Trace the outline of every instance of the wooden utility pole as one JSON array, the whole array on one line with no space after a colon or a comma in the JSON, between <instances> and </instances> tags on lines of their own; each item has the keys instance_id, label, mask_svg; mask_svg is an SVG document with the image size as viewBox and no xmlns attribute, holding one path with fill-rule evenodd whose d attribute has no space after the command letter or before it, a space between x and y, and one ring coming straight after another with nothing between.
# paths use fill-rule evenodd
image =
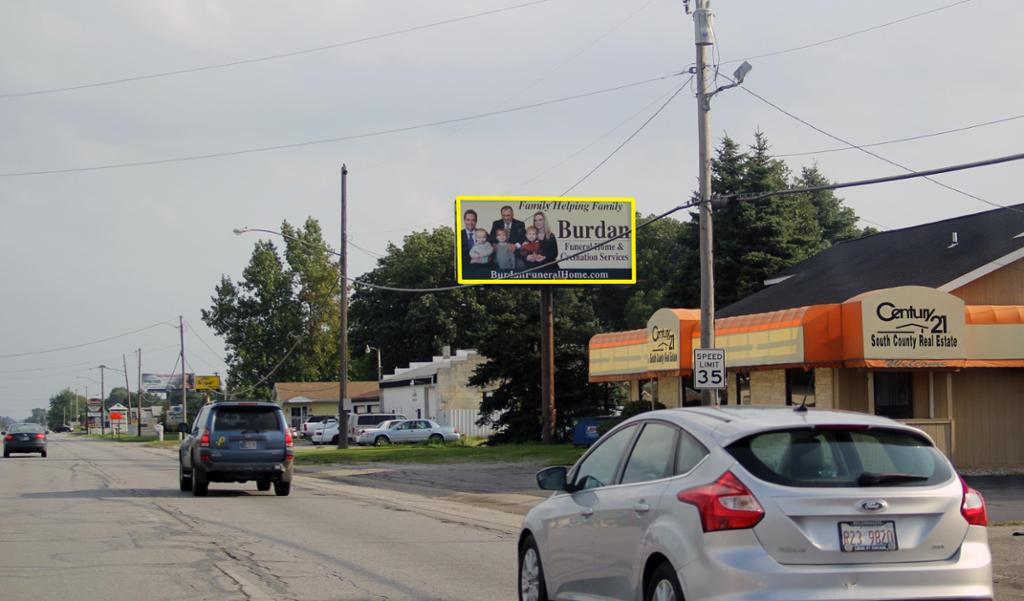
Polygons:
<instances>
[{"instance_id":1,"label":"wooden utility pole","mask_svg":"<svg viewBox=\"0 0 1024 601\"><path fill-rule=\"evenodd\" d=\"M554 342L552 290L549 285L540 286L541 309L541 401L542 435L542 443L549 444L554 442L556 415L554 392Z\"/></svg>"},{"instance_id":2,"label":"wooden utility pole","mask_svg":"<svg viewBox=\"0 0 1024 601\"><path fill-rule=\"evenodd\" d=\"M347 381L348 345L347 318L348 308L347 249L347 168L344 163L341 168L341 235L340 258L340 280L339 284L340 294L339 374L338 425L338 437L337 448L344 449L348 447L348 417L345 407L345 400L347 396Z\"/></svg>"},{"instance_id":3,"label":"wooden utility pole","mask_svg":"<svg viewBox=\"0 0 1024 601\"><path fill-rule=\"evenodd\" d=\"M137 392L137 403L139 412L137 426L137 434L140 438L142 435L142 399L141 376L141 356L142 350L140 347L137 351L138 360L137 369L138 367L137 374L138 381Z\"/></svg>"},{"instance_id":4,"label":"wooden utility pole","mask_svg":"<svg viewBox=\"0 0 1024 601\"><path fill-rule=\"evenodd\" d=\"M128 418L126 422L126 431L130 431L131 418L132 412L132 406L130 388L127 368L126 355L122 353L125 382L126 384L126 391L128 406Z\"/></svg>"},{"instance_id":5,"label":"wooden utility pole","mask_svg":"<svg viewBox=\"0 0 1024 601\"><path fill-rule=\"evenodd\" d=\"M180 356L182 372L181 384L182 388L181 394L182 404L182 418L184 423L188 424L187 415L187 373L185 359L184 338L183 317L179 315L180 349Z\"/></svg>"}]
</instances>

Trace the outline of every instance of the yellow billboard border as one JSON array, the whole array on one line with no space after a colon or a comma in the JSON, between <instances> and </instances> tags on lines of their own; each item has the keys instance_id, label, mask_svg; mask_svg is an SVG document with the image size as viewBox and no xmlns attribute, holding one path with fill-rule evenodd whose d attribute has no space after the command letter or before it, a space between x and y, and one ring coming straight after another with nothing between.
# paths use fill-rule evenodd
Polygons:
<instances>
[{"instance_id":1,"label":"yellow billboard border","mask_svg":"<svg viewBox=\"0 0 1024 601\"><path fill-rule=\"evenodd\" d=\"M635 197L568 197L546 196L489 196L465 195L456 197L455 205L456 243L456 279L459 284L474 284L497 285L513 284L524 285L580 285L635 284L637 280L636 259L636 220ZM630 209L630 235L631 279L571 280L498 279L476 280L462 279L462 257L463 239L459 234L462 230L462 201L492 201L500 202L524 201L545 202L628 202Z\"/></svg>"}]
</instances>

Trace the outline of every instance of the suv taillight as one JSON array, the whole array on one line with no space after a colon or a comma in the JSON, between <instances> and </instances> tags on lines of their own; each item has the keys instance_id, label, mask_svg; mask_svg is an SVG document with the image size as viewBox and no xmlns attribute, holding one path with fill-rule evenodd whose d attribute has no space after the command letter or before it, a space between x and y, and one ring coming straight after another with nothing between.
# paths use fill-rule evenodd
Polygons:
<instances>
[{"instance_id":1,"label":"suv taillight","mask_svg":"<svg viewBox=\"0 0 1024 601\"><path fill-rule=\"evenodd\" d=\"M204 430L200 436L199 445L202 448L209 448L210 444L210 435L208 430Z\"/></svg>"},{"instance_id":2,"label":"suv taillight","mask_svg":"<svg viewBox=\"0 0 1024 601\"><path fill-rule=\"evenodd\" d=\"M963 477L960 477L963 493L961 508L961 513L969 525L983 526L987 526L987 510L983 496L977 491L969 487Z\"/></svg>"},{"instance_id":3,"label":"suv taillight","mask_svg":"<svg viewBox=\"0 0 1024 601\"><path fill-rule=\"evenodd\" d=\"M726 472L713 483L678 492L677 500L696 506L700 514L703 531L708 532L724 530L752 528L763 519L764 510L752 493L732 472Z\"/></svg>"}]
</instances>

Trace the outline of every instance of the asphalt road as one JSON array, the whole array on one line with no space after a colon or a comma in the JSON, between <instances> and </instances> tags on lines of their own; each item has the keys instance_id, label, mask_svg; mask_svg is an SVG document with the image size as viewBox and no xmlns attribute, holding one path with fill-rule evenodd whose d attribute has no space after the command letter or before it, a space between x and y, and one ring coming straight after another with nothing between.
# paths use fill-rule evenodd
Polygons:
<instances>
[{"instance_id":1,"label":"asphalt road","mask_svg":"<svg viewBox=\"0 0 1024 601\"><path fill-rule=\"evenodd\" d=\"M212 484L208 498L196 498L178 491L175 458L165 451L56 436L50 440L48 459L21 455L0 461L0 588L4 598L91 601L186 599L190 601L248 599L302 600L429 599L512 599L515 595L515 520L496 517L485 509L449 507L398 492L362 493L358 488L305 478L296 479L290 498L257 492L254 484Z\"/></svg>"}]
</instances>

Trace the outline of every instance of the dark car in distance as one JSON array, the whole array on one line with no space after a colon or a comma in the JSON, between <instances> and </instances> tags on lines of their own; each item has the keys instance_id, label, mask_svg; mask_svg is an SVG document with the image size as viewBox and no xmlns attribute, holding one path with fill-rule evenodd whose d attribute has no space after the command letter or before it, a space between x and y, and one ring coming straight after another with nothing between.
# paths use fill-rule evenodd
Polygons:
<instances>
[{"instance_id":1,"label":"dark car in distance","mask_svg":"<svg viewBox=\"0 0 1024 601\"><path fill-rule=\"evenodd\" d=\"M42 426L32 423L18 423L12 425L8 431L3 432L3 458L9 458L11 453L39 453L43 458L47 457L47 441L46 436L47 432Z\"/></svg>"},{"instance_id":2,"label":"dark car in distance","mask_svg":"<svg viewBox=\"0 0 1024 601\"><path fill-rule=\"evenodd\" d=\"M190 491L196 496L206 496L210 482L256 482L258 491L269 491L272 485L277 496L286 496L290 493L294 458L293 437L282 410L275 403L230 401L211 404L202 407L179 449L179 486L181 491Z\"/></svg>"}]
</instances>

